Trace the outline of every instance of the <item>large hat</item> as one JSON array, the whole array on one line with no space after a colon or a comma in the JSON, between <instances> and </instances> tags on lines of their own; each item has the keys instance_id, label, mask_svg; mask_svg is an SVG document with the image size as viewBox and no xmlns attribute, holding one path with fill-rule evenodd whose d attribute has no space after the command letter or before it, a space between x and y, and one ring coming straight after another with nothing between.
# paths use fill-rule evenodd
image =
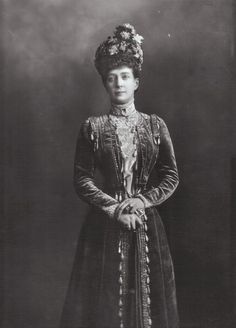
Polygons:
<instances>
[{"instance_id":1,"label":"large hat","mask_svg":"<svg viewBox=\"0 0 236 328\"><path fill-rule=\"evenodd\" d=\"M95 55L95 65L99 73L100 73L102 76L113 63L117 62L124 63L122 64L128 63L134 66L136 70L141 71L143 60L143 51L141 46L143 39L142 35L137 34L133 26L127 23L117 26L114 32L113 36L109 36L98 48Z\"/></svg>"}]
</instances>

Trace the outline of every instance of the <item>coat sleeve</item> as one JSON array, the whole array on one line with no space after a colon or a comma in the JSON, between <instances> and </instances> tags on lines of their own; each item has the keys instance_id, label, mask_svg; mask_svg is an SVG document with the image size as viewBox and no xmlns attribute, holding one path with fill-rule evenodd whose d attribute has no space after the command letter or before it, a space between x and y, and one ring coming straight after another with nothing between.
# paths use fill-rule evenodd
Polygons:
<instances>
[{"instance_id":1,"label":"coat sleeve","mask_svg":"<svg viewBox=\"0 0 236 328\"><path fill-rule=\"evenodd\" d=\"M164 121L160 118L160 141L159 156L156 163L155 168L158 172L158 176L160 177L160 182L157 187L154 187L140 195L140 197L143 201L146 208L159 205L169 198L173 193L177 187L179 183L179 179L176 161L173 147L170 135L167 127Z\"/></svg>"},{"instance_id":2,"label":"coat sleeve","mask_svg":"<svg viewBox=\"0 0 236 328\"><path fill-rule=\"evenodd\" d=\"M110 218L114 218L114 213L117 206L119 202L104 192L96 186L95 179L95 164L94 147L93 142L91 136L91 125L89 119L82 124L79 134L76 147L74 166L74 185L76 192L80 198L89 204L97 207L106 213Z\"/></svg>"}]
</instances>

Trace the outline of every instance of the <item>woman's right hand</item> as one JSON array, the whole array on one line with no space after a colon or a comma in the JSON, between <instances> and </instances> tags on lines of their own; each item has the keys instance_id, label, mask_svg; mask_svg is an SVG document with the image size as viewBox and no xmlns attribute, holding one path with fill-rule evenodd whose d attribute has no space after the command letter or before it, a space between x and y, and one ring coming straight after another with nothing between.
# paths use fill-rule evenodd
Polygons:
<instances>
[{"instance_id":1,"label":"woman's right hand","mask_svg":"<svg viewBox=\"0 0 236 328\"><path fill-rule=\"evenodd\" d=\"M141 218L137 215L135 213L131 214L126 214L123 213L119 216L118 220L124 228L135 231L137 227L141 226L143 224Z\"/></svg>"}]
</instances>

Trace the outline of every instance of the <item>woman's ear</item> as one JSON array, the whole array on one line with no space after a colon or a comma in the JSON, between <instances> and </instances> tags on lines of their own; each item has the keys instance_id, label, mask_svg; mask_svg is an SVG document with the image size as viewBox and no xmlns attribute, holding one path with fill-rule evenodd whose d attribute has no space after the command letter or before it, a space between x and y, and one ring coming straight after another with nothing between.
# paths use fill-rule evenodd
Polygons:
<instances>
[{"instance_id":1,"label":"woman's ear","mask_svg":"<svg viewBox=\"0 0 236 328\"><path fill-rule=\"evenodd\" d=\"M135 91L138 89L139 85L139 78L135 78Z\"/></svg>"}]
</instances>

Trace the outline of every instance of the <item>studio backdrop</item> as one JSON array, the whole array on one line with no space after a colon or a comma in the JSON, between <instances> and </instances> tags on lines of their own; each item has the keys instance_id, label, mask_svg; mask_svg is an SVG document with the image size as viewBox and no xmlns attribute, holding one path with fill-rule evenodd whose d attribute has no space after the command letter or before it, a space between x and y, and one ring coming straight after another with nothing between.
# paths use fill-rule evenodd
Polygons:
<instances>
[{"instance_id":1,"label":"studio backdrop","mask_svg":"<svg viewBox=\"0 0 236 328\"><path fill-rule=\"evenodd\" d=\"M9 0L2 3L0 12L1 26L1 106L1 206L1 236L3 241L1 251L1 281L2 285L1 302L1 328L54 328L58 326L72 267L80 227L87 208L75 194L72 181L75 145L80 123L89 116L109 112L109 102L93 62L95 49L119 24L129 22L144 36L144 62L139 90L137 94L136 107L145 113L155 113L164 119L168 125L174 145L180 177L180 184L176 193L161 209L171 248L175 266L178 302L182 327L211 328L234 327L233 316L235 305L235 266L236 172L236 147L235 82L235 13L233 0L99 0L25 0L19 1Z\"/></svg>"}]
</instances>

